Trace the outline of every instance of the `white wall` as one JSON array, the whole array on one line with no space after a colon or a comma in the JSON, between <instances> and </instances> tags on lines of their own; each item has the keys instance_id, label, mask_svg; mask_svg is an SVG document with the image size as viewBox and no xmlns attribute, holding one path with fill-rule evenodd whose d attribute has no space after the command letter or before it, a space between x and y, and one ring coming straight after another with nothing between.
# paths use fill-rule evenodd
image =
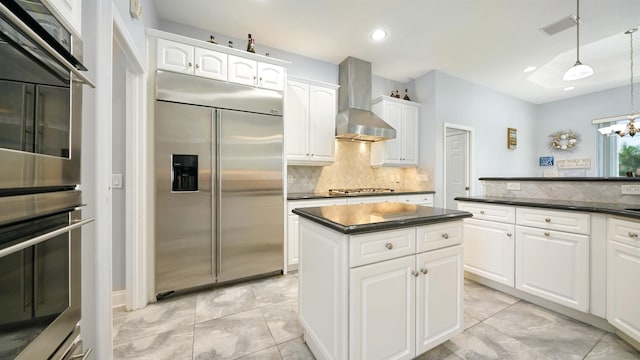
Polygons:
<instances>
[{"instance_id":1,"label":"white wall","mask_svg":"<svg viewBox=\"0 0 640 360\"><path fill-rule=\"evenodd\" d=\"M288 68L288 75L312 79L334 84L338 84L338 65L314 59L300 55L272 48L267 47L261 44L259 37L254 37L256 40L256 53L263 55L268 51L272 57L291 62ZM214 35L216 43L227 45L229 40L233 41L234 48L242 49L246 49L247 39L245 38L240 39L202 29L168 21L160 21L158 29L164 31L205 41L209 41L210 35Z\"/></svg>"},{"instance_id":2,"label":"white wall","mask_svg":"<svg viewBox=\"0 0 640 360\"><path fill-rule=\"evenodd\" d=\"M591 159L591 168L586 170L584 176L598 176L597 165L597 138L602 136L596 131L597 127L591 123L593 119L630 113L630 93L629 86L620 87L546 104L538 105L536 111L536 126L535 130L536 156L554 156L555 160L564 159ZM549 135L566 130L570 130L579 135L578 146L572 151L551 150ZM544 171L548 167L537 167L536 176L542 176ZM640 110L640 100L636 100L637 105L636 111ZM640 84L636 84L637 89Z\"/></svg>"},{"instance_id":3,"label":"white wall","mask_svg":"<svg viewBox=\"0 0 640 360\"><path fill-rule=\"evenodd\" d=\"M474 128L474 137L471 149L474 162L474 172L470 177L475 181L472 185L473 195L482 195L482 188L477 178L491 176L535 176L536 161L533 136L535 125L535 105L497 92L493 90L455 77L439 71L433 71L415 80L416 100L422 104L420 119L420 165L427 167L433 167L435 175L435 204L441 207L443 203L442 195L443 189L443 131L444 123L451 123ZM506 145L507 131L509 127L518 128L518 144L516 150L508 150Z\"/></svg>"}]
</instances>

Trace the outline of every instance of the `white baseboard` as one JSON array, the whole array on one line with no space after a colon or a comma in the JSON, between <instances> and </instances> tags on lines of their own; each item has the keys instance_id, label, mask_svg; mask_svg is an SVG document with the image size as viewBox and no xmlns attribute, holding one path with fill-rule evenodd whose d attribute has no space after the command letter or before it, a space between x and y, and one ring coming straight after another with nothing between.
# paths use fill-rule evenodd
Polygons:
<instances>
[{"instance_id":1,"label":"white baseboard","mask_svg":"<svg viewBox=\"0 0 640 360\"><path fill-rule=\"evenodd\" d=\"M119 290L121 291L116 291L112 292L112 307L115 308L123 306L127 305L126 304L126 290Z\"/></svg>"}]
</instances>

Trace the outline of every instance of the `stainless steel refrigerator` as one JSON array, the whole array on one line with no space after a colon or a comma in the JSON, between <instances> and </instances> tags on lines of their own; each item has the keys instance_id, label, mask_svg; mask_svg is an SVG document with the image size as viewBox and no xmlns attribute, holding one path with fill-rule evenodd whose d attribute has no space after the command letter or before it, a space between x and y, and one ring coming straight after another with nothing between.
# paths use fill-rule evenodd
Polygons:
<instances>
[{"instance_id":1,"label":"stainless steel refrigerator","mask_svg":"<svg viewBox=\"0 0 640 360\"><path fill-rule=\"evenodd\" d=\"M270 273L281 273L283 266L284 200L283 195L283 136L282 93L275 91L205 79L187 75L158 71L156 75L155 133L156 204L155 221L155 275L156 293L160 296L172 291Z\"/></svg>"}]
</instances>

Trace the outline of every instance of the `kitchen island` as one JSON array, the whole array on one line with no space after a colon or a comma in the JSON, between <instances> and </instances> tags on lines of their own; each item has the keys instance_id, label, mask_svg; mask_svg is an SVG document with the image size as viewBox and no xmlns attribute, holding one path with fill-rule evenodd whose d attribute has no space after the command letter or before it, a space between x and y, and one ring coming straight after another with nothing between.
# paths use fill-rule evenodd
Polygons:
<instances>
[{"instance_id":1,"label":"kitchen island","mask_svg":"<svg viewBox=\"0 0 640 360\"><path fill-rule=\"evenodd\" d=\"M463 285L463 265L462 254L463 232L462 219L472 215L467 212L393 202L304 208L292 210L300 216L299 281L299 317L304 330L304 339L317 359L412 359L461 332L463 325L462 295Z\"/></svg>"}]
</instances>

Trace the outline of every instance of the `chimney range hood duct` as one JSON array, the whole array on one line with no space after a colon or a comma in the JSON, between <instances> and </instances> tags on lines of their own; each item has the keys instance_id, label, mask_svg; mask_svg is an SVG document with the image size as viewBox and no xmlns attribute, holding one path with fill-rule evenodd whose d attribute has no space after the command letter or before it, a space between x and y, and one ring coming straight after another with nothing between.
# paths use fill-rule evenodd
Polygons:
<instances>
[{"instance_id":1,"label":"chimney range hood duct","mask_svg":"<svg viewBox=\"0 0 640 360\"><path fill-rule=\"evenodd\" d=\"M359 141L368 141L372 142L396 138L396 130L371 111L371 63L352 57L348 57L339 64L339 83L340 87L339 94L338 114L336 120L336 139L341 139Z\"/></svg>"}]
</instances>

